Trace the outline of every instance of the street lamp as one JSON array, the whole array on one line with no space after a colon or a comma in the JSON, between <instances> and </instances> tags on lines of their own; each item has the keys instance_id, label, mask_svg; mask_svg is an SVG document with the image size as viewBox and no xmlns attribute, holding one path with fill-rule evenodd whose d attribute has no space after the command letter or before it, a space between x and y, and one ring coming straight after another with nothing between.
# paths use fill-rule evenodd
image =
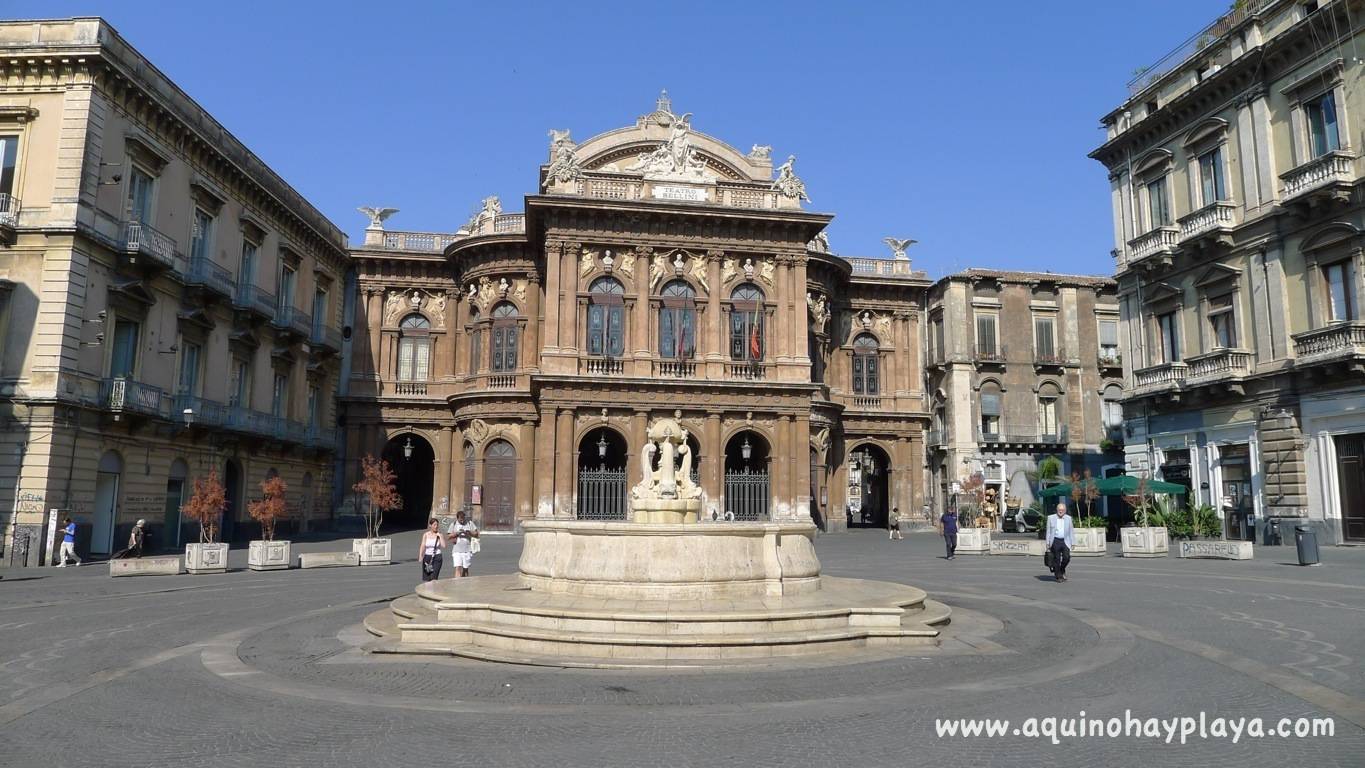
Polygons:
<instances>
[{"instance_id":1,"label":"street lamp","mask_svg":"<svg viewBox=\"0 0 1365 768\"><path fill-rule=\"evenodd\" d=\"M413 451L413 446L409 435L403 447L403 455L405 460L410 459Z\"/></svg>"},{"instance_id":2,"label":"street lamp","mask_svg":"<svg viewBox=\"0 0 1365 768\"><path fill-rule=\"evenodd\" d=\"M608 444L605 439L605 432L599 435L599 440L596 444L598 449L598 455L600 460L604 460L607 453Z\"/></svg>"},{"instance_id":3,"label":"street lamp","mask_svg":"<svg viewBox=\"0 0 1365 768\"><path fill-rule=\"evenodd\" d=\"M193 424L195 415L192 408L185 408L182 413L184 423L187 427Z\"/></svg>"},{"instance_id":4,"label":"street lamp","mask_svg":"<svg viewBox=\"0 0 1365 768\"><path fill-rule=\"evenodd\" d=\"M747 436L747 434L741 447L741 456L744 461L749 461L752 455L752 447Z\"/></svg>"}]
</instances>

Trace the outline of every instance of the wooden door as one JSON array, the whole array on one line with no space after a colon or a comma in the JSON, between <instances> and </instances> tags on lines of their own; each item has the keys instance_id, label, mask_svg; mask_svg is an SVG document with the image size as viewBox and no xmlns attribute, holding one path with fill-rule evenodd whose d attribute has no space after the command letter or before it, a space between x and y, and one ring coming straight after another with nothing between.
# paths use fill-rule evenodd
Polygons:
<instances>
[{"instance_id":1,"label":"wooden door","mask_svg":"<svg viewBox=\"0 0 1365 768\"><path fill-rule=\"evenodd\" d=\"M1349 541L1365 541L1365 435L1343 435L1335 438L1337 457L1337 467L1344 538Z\"/></svg>"},{"instance_id":2,"label":"wooden door","mask_svg":"<svg viewBox=\"0 0 1365 768\"><path fill-rule=\"evenodd\" d=\"M498 440L488 446L485 455L483 501L483 528L492 531L512 531L515 524L515 497L517 460L514 447L506 441Z\"/></svg>"}]
</instances>

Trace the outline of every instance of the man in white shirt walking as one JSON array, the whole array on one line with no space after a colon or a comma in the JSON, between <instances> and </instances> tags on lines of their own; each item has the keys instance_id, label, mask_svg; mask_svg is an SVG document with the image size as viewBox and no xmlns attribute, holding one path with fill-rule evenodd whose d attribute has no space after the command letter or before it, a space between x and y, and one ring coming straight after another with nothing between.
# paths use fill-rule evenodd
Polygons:
<instances>
[{"instance_id":1,"label":"man in white shirt walking","mask_svg":"<svg viewBox=\"0 0 1365 768\"><path fill-rule=\"evenodd\" d=\"M464 511L457 511L456 520L448 529L452 558L456 577L464 577L468 576L479 533L478 528L472 521L468 520Z\"/></svg>"},{"instance_id":2,"label":"man in white shirt walking","mask_svg":"<svg viewBox=\"0 0 1365 768\"><path fill-rule=\"evenodd\" d=\"M1061 582L1067 581L1065 572L1070 559L1070 551L1074 544L1074 530L1071 519L1067 514L1067 507L1065 502L1059 502L1056 507L1056 514L1049 517L1047 522L1046 537L1051 556L1051 565L1056 581Z\"/></svg>"}]
</instances>

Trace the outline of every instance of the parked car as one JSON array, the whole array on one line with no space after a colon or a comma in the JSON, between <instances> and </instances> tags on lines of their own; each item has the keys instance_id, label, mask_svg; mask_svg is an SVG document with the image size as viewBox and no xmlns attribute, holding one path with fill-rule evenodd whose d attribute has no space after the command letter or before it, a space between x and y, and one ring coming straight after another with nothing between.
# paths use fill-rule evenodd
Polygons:
<instances>
[{"instance_id":1,"label":"parked car","mask_svg":"<svg viewBox=\"0 0 1365 768\"><path fill-rule=\"evenodd\" d=\"M1041 525L1043 516L1039 511L1030 508L1008 510L1002 521L1002 531L1020 533L1037 531Z\"/></svg>"}]
</instances>

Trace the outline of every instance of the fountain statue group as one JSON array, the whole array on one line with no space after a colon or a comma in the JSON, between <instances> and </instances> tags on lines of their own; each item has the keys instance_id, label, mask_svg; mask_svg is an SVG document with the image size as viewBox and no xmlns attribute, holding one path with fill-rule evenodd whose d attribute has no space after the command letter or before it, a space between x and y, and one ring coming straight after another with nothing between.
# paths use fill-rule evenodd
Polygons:
<instances>
[{"instance_id":1,"label":"fountain statue group","mask_svg":"<svg viewBox=\"0 0 1365 768\"><path fill-rule=\"evenodd\" d=\"M675 418L665 418L654 421L646 433L647 442L642 449L642 479L633 489L631 495L632 521L638 523L678 523L697 522L701 504L701 489L692 479L693 456L687 443L687 430Z\"/></svg>"}]
</instances>

